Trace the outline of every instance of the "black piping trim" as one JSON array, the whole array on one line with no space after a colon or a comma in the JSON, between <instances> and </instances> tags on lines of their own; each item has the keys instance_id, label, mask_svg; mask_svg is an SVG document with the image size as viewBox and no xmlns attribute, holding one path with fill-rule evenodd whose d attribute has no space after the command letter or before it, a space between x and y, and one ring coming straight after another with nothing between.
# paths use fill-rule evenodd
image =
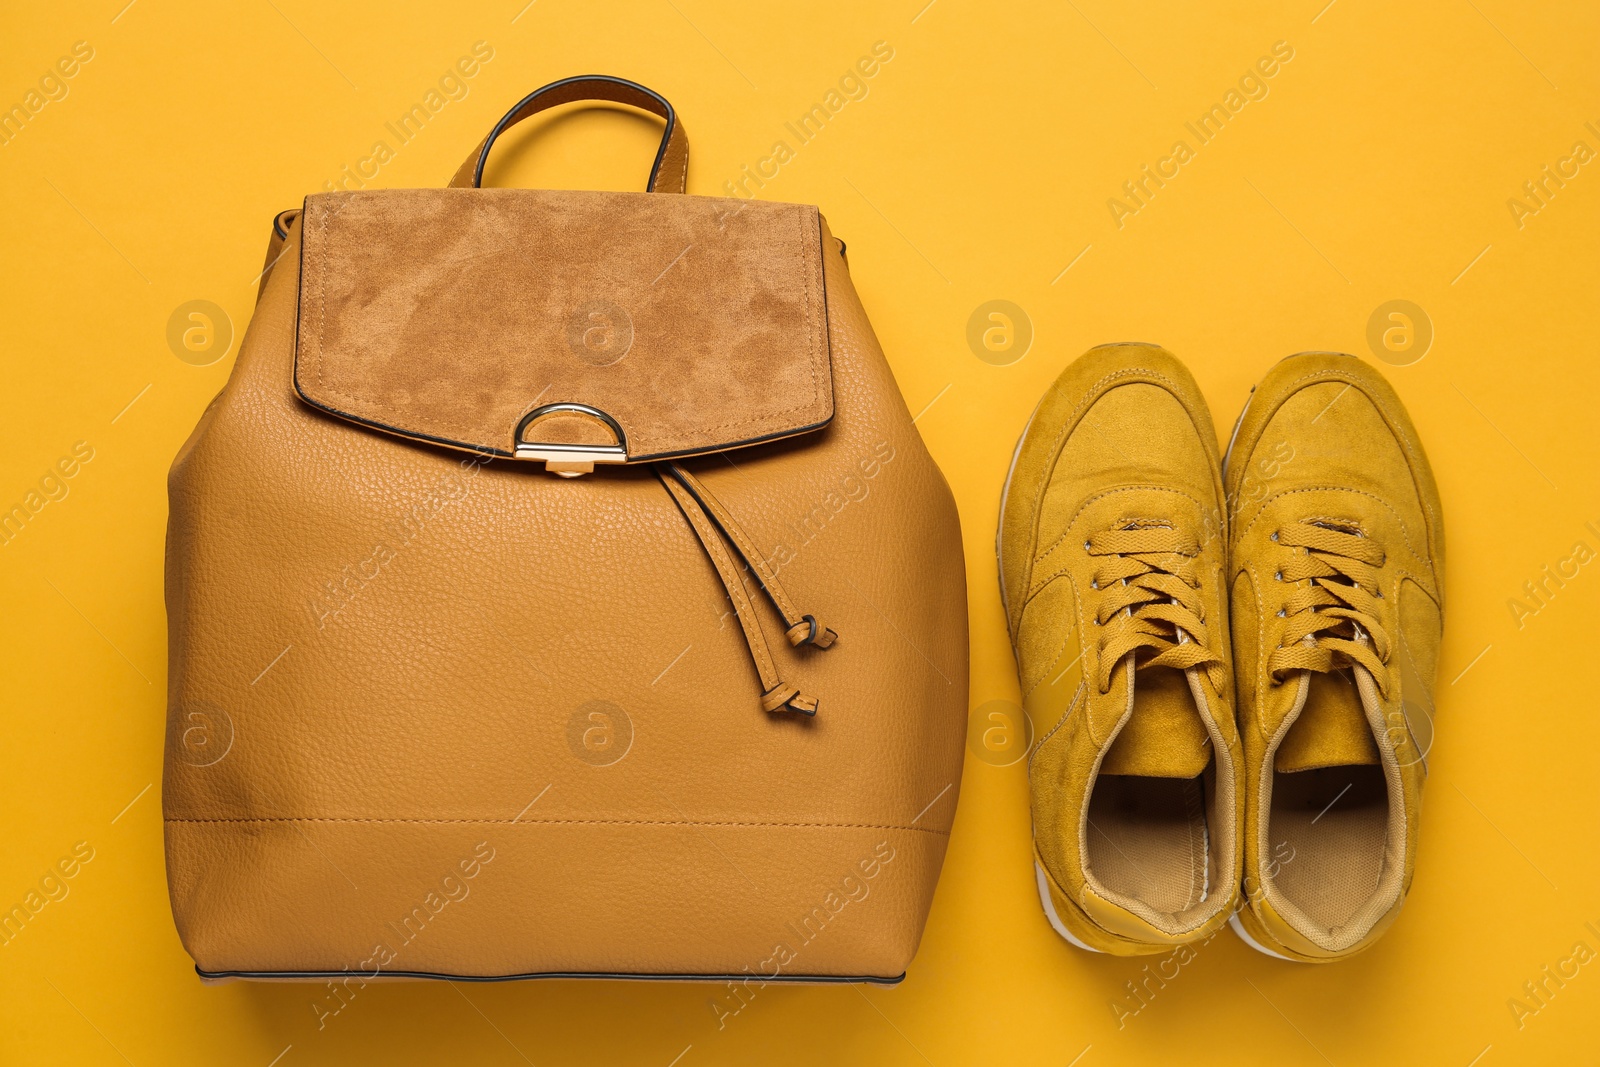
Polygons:
<instances>
[{"instance_id":1,"label":"black piping trim","mask_svg":"<svg viewBox=\"0 0 1600 1067\"><path fill-rule=\"evenodd\" d=\"M481 188L482 177L491 148L499 136L516 121L512 118L523 108L545 93L576 82L600 81L625 86L652 98L662 106L664 113L665 129L647 181L646 191L653 191L664 155L677 124L675 109L664 97L649 88L630 80L608 75L580 75L554 81L533 91L512 107L491 131L480 154L473 173L472 188ZM646 109L620 101L592 100L591 102L616 103L642 110Z\"/></svg>"},{"instance_id":2,"label":"black piping trim","mask_svg":"<svg viewBox=\"0 0 1600 1067\"><path fill-rule=\"evenodd\" d=\"M288 237L288 226L292 224L292 219L285 221L287 216L293 216L298 217L303 209L288 209L275 215L273 221L273 228L276 235L285 241Z\"/></svg>"},{"instance_id":3,"label":"black piping trim","mask_svg":"<svg viewBox=\"0 0 1600 1067\"><path fill-rule=\"evenodd\" d=\"M408 430L346 413L308 397L301 388L298 378L298 363L297 359L294 382L297 395L308 406L356 425L384 431L392 435L422 443L438 445L469 454L499 458L516 458L515 453L485 445L475 445ZM627 462L618 466L636 466L650 462L712 454L744 448L799 436L825 428L832 422L833 414L831 410L827 418L816 423L748 439L709 446L640 456L629 456Z\"/></svg>"},{"instance_id":4,"label":"black piping trim","mask_svg":"<svg viewBox=\"0 0 1600 1067\"><path fill-rule=\"evenodd\" d=\"M705 974L673 974L606 972L534 972L506 975L461 975L421 971L380 971L374 974L348 970L298 971L205 971L197 965L194 970L201 979L310 980L354 977L369 981L381 978L399 978L486 983L549 979L578 979L715 982L748 980L753 977L764 983L773 982L824 984L868 983L885 986L898 986L906 977L906 971L894 977L873 976L797 975Z\"/></svg>"},{"instance_id":5,"label":"black piping trim","mask_svg":"<svg viewBox=\"0 0 1600 1067\"><path fill-rule=\"evenodd\" d=\"M813 208L819 242L819 257L818 262L819 282L822 292L822 326L824 345L828 355L828 385L829 409L827 422L831 422L836 410L836 400L834 392L830 303L828 292L824 220L818 207ZM841 257L845 258L841 241ZM847 268L849 262L845 259Z\"/></svg>"}]
</instances>

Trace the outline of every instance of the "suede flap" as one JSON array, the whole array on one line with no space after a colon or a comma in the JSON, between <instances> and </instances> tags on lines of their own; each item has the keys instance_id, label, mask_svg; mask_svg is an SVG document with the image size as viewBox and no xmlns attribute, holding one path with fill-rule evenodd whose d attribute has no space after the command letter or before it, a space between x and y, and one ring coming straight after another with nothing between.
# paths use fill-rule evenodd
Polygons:
<instances>
[{"instance_id":1,"label":"suede flap","mask_svg":"<svg viewBox=\"0 0 1600 1067\"><path fill-rule=\"evenodd\" d=\"M520 424L553 411L522 431L522 444L542 440L621 445L629 462L715 451L803 433L827 424L833 411L819 216L815 207L696 196L582 191L440 189L327 193L308 197L302 218L301 281L294 384L304 401L342 417L405 437L499 455L515 455Z\"/></svg>"}]
</instances>

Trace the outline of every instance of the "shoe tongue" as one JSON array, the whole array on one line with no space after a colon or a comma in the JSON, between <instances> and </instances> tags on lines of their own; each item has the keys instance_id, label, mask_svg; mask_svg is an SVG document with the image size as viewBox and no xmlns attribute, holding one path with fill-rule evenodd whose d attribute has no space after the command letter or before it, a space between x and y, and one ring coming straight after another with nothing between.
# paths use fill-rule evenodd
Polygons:
<instances>
[{"instance_id":1,"label":"shoe tongue","mask_svg":"<svg viewBox=\"0 0 1600 1067\"><path fill-rule=\"evenodd\" d=\"M1275 753L1274 766L1278 772L1293 772L1340 766L1377 766L1380 759L1372 728L1355 682L1347 671L1332 673L1305 671L1301 680L1297 702L1300 706L1299 714Z\"/></svg>"},{"instance_id":2,"label":"shoe tongue","mask_svg":"<svg viewBox=\"0 0 1600 1067\"><path fill-rule=\"evenodd\" d=\"M1101 765L1099 774L1188 779L1198 777L1211 760L1210 738L1199 715L1186 673L1166 666L1134 670L1131 666L1125 672L1132 687L1132 713L1114 740Z\"/></svg>"}]
</instances>

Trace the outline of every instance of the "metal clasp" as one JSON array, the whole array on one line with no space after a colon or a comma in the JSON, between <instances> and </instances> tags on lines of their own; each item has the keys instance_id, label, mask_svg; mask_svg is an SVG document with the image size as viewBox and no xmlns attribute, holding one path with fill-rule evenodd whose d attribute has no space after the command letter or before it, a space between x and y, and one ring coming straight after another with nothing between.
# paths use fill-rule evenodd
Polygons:
<instances>
[{"instance_id":1,"label":"metal clasp","mask_svg":"<svg viewBox=\"0 0 1600 1067\"><path fill-rule=\"evenodd\" d=\"M557 403L542 406L524 415L517 425L514 438L514 456L518 459L544 461L546 471L564 478L574 478L592 472L596 464L622 464L628 461L625 437L619 424L605 412L589 406L575 403ZM524 442L522 437L528 426L542 417L562 413L571 413L587 416L603 423L614 436L616 443L611 445L565 444L546 442Z\"/></svg>"}]
</instances>

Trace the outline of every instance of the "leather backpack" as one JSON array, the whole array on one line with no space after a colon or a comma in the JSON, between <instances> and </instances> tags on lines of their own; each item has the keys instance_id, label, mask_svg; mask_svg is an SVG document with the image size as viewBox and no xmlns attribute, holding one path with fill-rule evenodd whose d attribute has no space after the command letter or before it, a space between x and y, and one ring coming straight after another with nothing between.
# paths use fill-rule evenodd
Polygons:
<instances>
[{"instance_id":1,"label":"leather backpack","mask_svg":"<svg viewBox=\"0 0 1600 1067\"><path fill-rule=\"evenodd\" d=\"M258 303L231 375L171 467L166 576L171 661L163 804L169 892L182 941L205 979L597 976L760 980L898 980L918 945L953 821L963 754L968 665L964 564L956 505L918 434L852 285L844 249L814 206L684 195L689 146L665 99L633 83L597 75L552 83L516 104L444 189L329 191L276 218ZM666 120L646 193L481 188L488 151L506 128L548 107L591 98L634 106Z\"/></svg>"}]
</instances>

